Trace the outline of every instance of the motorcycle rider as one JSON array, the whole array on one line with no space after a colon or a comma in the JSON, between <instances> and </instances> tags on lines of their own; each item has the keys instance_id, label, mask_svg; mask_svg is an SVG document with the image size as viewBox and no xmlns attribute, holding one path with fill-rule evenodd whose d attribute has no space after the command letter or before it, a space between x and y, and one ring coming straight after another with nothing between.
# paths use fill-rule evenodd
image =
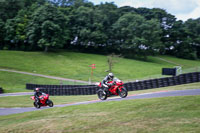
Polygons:
<instances>
[{"instance_id":1,"label":"motorcycle rider","mask_svg":"<svg viewBox=\"0 0 200 133\"><path fill-rule=\"evenodd\" d=\"M35 102L39 103L40 102L39 97L40 95L41 97L42 93L39 88L36 88L35 91L34 95L35 97Z\"/></svg>"},{"instance_id":2,"label":"motorcycle rider","mask_svg":"<svg viewBox=\"0 0 200 133\"><path fill-rule=\"evenodd\" d=\"M113 81L114 77L114 74L113 73L109 73L103 80L102 82L102 86L104 90L104 91L108 91L109 87L114 84L112 83L108 83L109 81Z\"/></svg>"}]
</instances>

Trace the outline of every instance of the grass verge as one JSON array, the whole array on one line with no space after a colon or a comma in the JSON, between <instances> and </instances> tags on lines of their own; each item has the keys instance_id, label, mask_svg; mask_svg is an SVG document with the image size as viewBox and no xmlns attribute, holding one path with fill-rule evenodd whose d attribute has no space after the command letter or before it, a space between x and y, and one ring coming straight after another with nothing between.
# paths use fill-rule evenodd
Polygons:
<instances>
[{"instance_id":1,"label":"grass verge","mask_svg":"<svg viewBox=\"0 0 200 133\"><path fill-rule=\"evenodd\" d=\"M105 102L85 105L81 105L58 108L54 108L43 110L28 112L21 114L16 114L5 116L0 116L0 129L1 133L14 132L49 132L66 133L64 132L77 133L81 132L84 133L92 132L99 133L119 133L123 132L130 133L147 133L178 133L176 132L185 133L192 132L196 133L200 131L200 96L184 96L182 97L170 97L149 99L131 100L119 101Z\"/></svg>"}]
</instances>

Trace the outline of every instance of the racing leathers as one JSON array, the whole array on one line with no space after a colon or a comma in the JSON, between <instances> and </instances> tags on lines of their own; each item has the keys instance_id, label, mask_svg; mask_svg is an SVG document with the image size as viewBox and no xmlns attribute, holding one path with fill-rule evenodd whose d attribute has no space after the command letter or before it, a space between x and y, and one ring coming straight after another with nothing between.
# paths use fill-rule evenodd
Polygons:
<instances>
[{"instance_id":1,"label":"racing leathers","mask_svg":"<svg viewBox=\"0 0 200 133\"><path fill-rule=\"evenodd\" d=\"M111 83L108 83L109 81L113 81L113 78L112 78L108 76L107 76L103 79L102 83L101 83L104 90L104 91L108 91L109 87L114 84Z\"/></svg>"},{"instance_id":2,"label":"racing leathers","mask_svg":"<svg viewBox=\"0 0 200 133\"><path fill-rule=\"evenodd\" d=\"M35 102L39 103L40 99L39 101L39 96L43 95L42 94L42 92L40 91L36 91L34 94L35 98Z\"/></svg>"}]
</instances>

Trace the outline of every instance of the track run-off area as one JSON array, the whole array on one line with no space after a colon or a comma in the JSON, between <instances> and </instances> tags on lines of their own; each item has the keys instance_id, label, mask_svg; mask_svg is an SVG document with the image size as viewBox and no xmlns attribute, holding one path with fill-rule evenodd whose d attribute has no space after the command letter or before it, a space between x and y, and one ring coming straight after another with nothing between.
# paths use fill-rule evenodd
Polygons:
<instances>
[{"instance_id":1,"label":"track run-off area","mask_svg":"<svg viewBox=\"0 0 200 133\"><path fill-rule=\"evenodd\" d=\"M117 101L126 100L137 99L154 98L164 97L177 96L185 96L200 95L200 89L193 89L189 90L183 90L167 91L163 91L148 93L139 94L129 95L125 98L114 97L110 97L106 100L105 101L97 100L87 101L72 103L66 104L56 105L55 104L53 108L58 107L62 107L78 105L85 104L89 104L101 102ZM40 110L45 109L51 108L49 107L42 107L39 109L34 108L36 107L26 107L22 108L20 107L16 107L14 108L0 108L0 115L8 115L12 114L21 113L27 112Z\"/></svg>"}]
</instances>

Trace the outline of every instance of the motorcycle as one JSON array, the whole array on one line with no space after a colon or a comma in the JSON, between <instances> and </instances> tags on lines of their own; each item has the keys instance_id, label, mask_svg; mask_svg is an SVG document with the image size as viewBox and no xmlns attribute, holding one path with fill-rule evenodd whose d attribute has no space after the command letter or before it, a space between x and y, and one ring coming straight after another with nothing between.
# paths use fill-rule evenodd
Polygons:
<instances>
[{"instance_id":1,"label":"motorcycle","mask_svg":"<svg viewBox=\"0 0 200 133\"><path fill-rule=\"evenodd\" d=\"M116 95L118 96L118 95L122 98L123 98L127 97L128 93L128 92L124 86L123 85L124 83L120 80L116 78L115 77L113 81L110 81L107 83L112 84L109 88L108 91L104 91L102 85L101 81L98 86L101 87L97 92L98 98L101 100L106 100L107 98L108 97Z\"/></svg>"},{"instance_id":2,"label":"motorcycle","mask_svg":"<svg viewBox=\"0 0 200 133\"><path fill-rule=\"evenodd\" d=\"M36 108L40 108L42 106L46 106L53 107L53 103L50 99L49 101L49 95L44 93L43 92L41 96L39 96L39 102L36 102L35 100L35 96L31 96L31 99L35 101L34 102L33 104Z\"/></svg>"}]
</instances>

